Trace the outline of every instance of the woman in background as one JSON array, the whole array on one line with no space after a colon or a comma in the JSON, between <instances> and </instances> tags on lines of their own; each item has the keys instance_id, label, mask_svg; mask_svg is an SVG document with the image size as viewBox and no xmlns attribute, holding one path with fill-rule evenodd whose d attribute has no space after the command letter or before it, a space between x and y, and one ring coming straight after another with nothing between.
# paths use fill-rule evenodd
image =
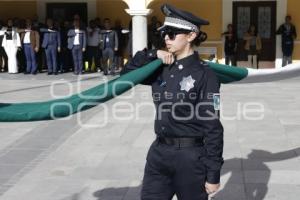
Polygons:
<instances>
[{"instance_id":1,"label":"woman in background","mask_svg":"<svg viewBox=\"0 0 300 200\"><path fill-rule=\"evenodd\" d=\"M262 48L261 38L260 37L257 32L255 25L251 25L248 30L245 34L244 37L245 42L246 40L245 49L247 51L249 67L258 69L258 56Z\"/></svg>"}]
</instances>

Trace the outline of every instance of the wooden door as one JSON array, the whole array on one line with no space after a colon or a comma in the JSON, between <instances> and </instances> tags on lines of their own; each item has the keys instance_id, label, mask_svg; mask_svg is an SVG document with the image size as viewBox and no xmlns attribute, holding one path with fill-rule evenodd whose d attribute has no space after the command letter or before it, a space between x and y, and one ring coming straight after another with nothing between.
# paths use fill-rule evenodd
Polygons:
<instances>
[{"instance_id":1,"label":"wooden door","mask_svg":"<svg viewBox=\"0 0 300 200\"><path fill-rule=\"evenodd\" d=\"M75 14L79 14L79 15L81 19L84 23L87 23L88 18L87 13L87 3L47 3L47 16L54 19L55 20L63 21L65 20L72 21Z\"/></svg>"},{"instance_id":2,"label":"wooden door","mask_svg":"<svg viewBox=\"0 0 300 200\"><path fill-rule=\"evenodd\" d=\"M248 29L251 24L255 25L262 40L262 50L259 56L259 60L266 61L274 61L276 57L276 33L275 35L276 29L276 1L263 1L258 2L233 2L233 23L238 40L238 45L237 60L247 60L247 55L244 49L245 42L243 39L244 34Z\"/></svg>"}]
</instances>

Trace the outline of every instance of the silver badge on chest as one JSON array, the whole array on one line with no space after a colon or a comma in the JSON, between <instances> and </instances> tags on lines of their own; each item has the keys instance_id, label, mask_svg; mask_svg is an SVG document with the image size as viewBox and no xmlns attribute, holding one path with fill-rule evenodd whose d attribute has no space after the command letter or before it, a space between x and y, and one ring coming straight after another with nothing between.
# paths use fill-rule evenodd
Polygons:
<instances>
[{"instance_id":1,"label":"silver badge on chest","mask_svg":"<svg viewBox=\"0 0 300 200\"><path fill-rule=\"evenodd\" d=\"M194 88L194 85L195 81L190 74L188 77L183 77L182 81L179 83L181 87L181 90L186 90L184 91L189 92L190 89Z\"/></svg>"}]
</instances>

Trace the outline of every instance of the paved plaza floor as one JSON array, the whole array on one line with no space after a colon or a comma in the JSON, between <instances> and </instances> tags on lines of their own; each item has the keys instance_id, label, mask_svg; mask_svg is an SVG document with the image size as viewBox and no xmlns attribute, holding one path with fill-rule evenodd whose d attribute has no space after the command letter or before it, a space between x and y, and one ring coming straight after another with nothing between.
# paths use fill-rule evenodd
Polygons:
<instances>
[{"instance_id":1,"label":"paved plaza floor","mask_svg":"<svg viewBox=\"0 0 300 200\"><path fill-rule=\"evenodd\" d=\"M0 123L0 200L138 200L147 150L155 137L153 130L154 109L151 97L151 89L147 86L139 85L132 90L106 103L62 120L35 122L9 123ZM250 84L231 84L222 86L222 120L224 127L225 142L224 153L225 162L222 172L222 189L213 197L218 200L300 200L300 77L293 79L270 83ZM70 73L57 76L48 76L44 74L39 74L35 76L19 74L13 75L2 73L0 77L0 102L19 102L42 101L51 99L54 95L59 96L71 94L94 86L107 80L99 73L83 75L80 79ZM126 107L119 113L112 112L116 105ZM133 105L129 110L128 105Z\"/></svg>"}]
</instances>

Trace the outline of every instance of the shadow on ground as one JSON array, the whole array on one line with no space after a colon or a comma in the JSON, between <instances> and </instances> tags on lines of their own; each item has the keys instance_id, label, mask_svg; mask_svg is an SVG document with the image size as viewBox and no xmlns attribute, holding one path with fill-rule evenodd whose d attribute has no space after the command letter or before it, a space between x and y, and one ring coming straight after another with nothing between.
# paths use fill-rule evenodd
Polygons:
<instances>
[{"instance_id":1,"label":"shadow on ground","mask_svg":"<svg viewBox=\"0 0 300 200\"><path fill-rule=\"evenodd\" d=\"M248 164L255 163L255 169L263 171L263 175L259 177L259 183L252 184L248 184L242 183L242 193L236 193L236 186L230 183L235 183L235 180L239 179L240 175L240 171L235 170L231 170L227 168L222 170L222 176L228 173L232 173L229 179L222 190L217 193L214 198L216 200L220 199L221 200L227 199L234 200L240 200L245 199L254 200L263 200L268 192L268 183L270 178L271 170L265 163L272 162L276 162L294 158L300 156L296 153L299 152L300 148L295 149L277 153L272 153L267 151L261 150L253 150L246 159L237 158L229 159L225 161L228 166L234 165L234 163L239 162L243 163L242 165ZM136 187L109 188L107 188L94 192L93 195L97 200L140 200L140 194L141 186ZM247 197L243 196L246 194Z\"/></svg>"}]
</instances>

